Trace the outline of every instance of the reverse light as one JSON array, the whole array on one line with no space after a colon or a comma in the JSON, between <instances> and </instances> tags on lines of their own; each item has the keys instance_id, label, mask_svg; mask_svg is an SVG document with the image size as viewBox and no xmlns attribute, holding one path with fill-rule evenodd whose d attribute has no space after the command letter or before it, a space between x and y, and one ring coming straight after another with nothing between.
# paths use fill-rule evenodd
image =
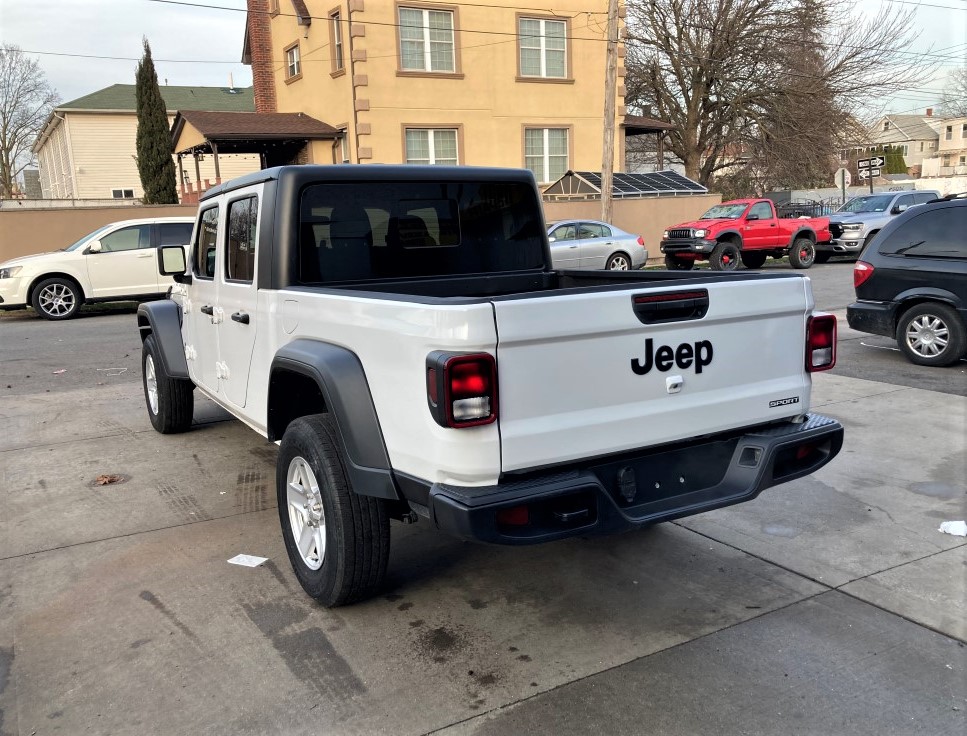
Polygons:
<instances>
[{"instance_id":1,"label":"reverse light","mask_svg":"<svg viewBox=\"0 0 967 736\"><path fill-rule=\"evenodd\" d=\"M874 266L866 262L858 260L854 265L853 278L854 288L858 288L868 280L873 274L874 270Z\"/></svg>"},{"instance_id":2,"label":"reverse light","mask_svg":"<svg viewBox=\"0 0 967 736\"><path fill-rule=\"evenodd\" d=\"M464 354L436 351L428 355L426 363L427 399L431 414L437 423L445 427L459 428L485 425L497 420L497 381L496 364L492 355L486 353Z\"/></svg>"},{"instance_id":3,"label":"reverse light","mask_svg":"<svg viewBox=\"0 0 967 736\"><path fill-rule=\"evenodd\" d=\"M830 314L818 314L810 317L807 324L806 347L806 372L816 372L828 370L835 366L836 356L837 321L835 316Z\"/></svg>"}]
</instances>

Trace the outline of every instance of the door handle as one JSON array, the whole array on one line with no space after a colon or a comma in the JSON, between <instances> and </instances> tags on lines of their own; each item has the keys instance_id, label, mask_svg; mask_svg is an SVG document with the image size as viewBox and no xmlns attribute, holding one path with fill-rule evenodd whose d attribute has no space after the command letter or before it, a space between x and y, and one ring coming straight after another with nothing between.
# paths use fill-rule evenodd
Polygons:
<instances>
[{"instance_id":1,"label":"door handle","mask_svg":"<svg viewBox=\"0 0 967 736\"><path fill-rule=\"evenodd\" d=\"M569 246L569 249L576 249L579 247L576 245L573 245Z\"/></svg>"},{"instance_id":2,"label":"door handle","mask_svg":"<svg viewBox=\"0 0 967 736\"><path fill-rule=\"evenodd\" d=\"M145 254L140 254L139 253L138 258L152 258L154 254L150 253L143 253Z\"/></svg>"},{"instance_id":3,"label":"door handle","mask_svg":"<svg viewBox=\"0 0 967 736\"><path fill-rule=\"evenodd\" d=\"M205 305L200 308L201 313L211 316L213 316L214 310L213 306L209 305Z\"/></svg>"},{"instance_id":4,"label":"door handle","mask_svg":"<svg viewBox=\"0 0 967 736\"><path fill-rule=\"evenodd\" d=\"M242 324L249 324L250 319L248 314L243 312L236 312L231 315L231 319Z\"/></svg>"}]
</instances>

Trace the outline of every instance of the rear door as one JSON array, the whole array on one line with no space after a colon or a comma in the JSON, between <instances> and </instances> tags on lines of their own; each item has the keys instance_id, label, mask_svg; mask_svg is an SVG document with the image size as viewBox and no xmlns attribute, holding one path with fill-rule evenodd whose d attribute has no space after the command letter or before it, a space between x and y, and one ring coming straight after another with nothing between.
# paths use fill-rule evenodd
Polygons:
<instances>
[{"instance_id":1,"label":"rear door","mask_svg":"<svg viewBox=\"0 0 967 736\"><path fill-rule=\"evenodd\" d=\"M227 400L239 408L246 405L249 374L257 327L256 258L258 234L258 214L261 186L255 191L249 190L245 195L228 201L226 208L227 220L223 237L222 270L218 277L218 290L217 307L220 321L218 343L222 374L221 388Z\"/></svg>"},{"instance_id":2,"label":"rear door","mask_svg":"<svg viewBox=\"0 0 967 736\"><path fill-rule=\"evenodd\" d=\"M607 259L614 249L614 239L611 235L611 229L603 224L591 222L582 222L579 227L579 232L581 264L582 269L604 269Z\"/></svg>"},{"instance_id":3,"label":"rear door","mask_svg":"<svg viewBox=\"0 0 967 736\"><path fill-rule=\"evenodd\" d=\"M797 415L808 407L810 383L804 371L805 316L813 305L807 279L796 276L779 279L712 279L693 286L671 285L493 300L498 334L497 351L502 469L506 471L529 469L675 441ZM707 313L694 319L681 317L700 305L707 298ZM638 313L648 320L678 317L645 325Z\"/></svg>"}]
</instances>

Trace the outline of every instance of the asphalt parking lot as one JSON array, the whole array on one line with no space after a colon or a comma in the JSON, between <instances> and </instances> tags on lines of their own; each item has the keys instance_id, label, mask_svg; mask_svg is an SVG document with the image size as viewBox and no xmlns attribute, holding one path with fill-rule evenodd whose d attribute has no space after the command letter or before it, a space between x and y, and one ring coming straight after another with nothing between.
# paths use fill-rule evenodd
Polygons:
<instances>
[{"instance_id":1,"label":"asphalt parking lot","mask_svg":"<svg viewBox=\"0 0 967 736\"><path fill-rule=\"evenodd\" d=\"M841 316L838 367L814 378L814 407L846 425L846 445L838 458L815 475L769 490L754 502L615 537L571 540L532 548L489 547L458 542L422 524L394 527L387 591L376 600L329 612L304 595L288 565L275 506L273 446L204 399L196 398L196 426L186 435L161 436L148 424L140 382L140 344L132 307L101 310L66 323L47 323L26 312L0 316L0 734L488 734L965 734L967 719L967 540L938 532L941 521L965 519L967 486L967 361L943 370L913 366L886 340L849 331L844 308L852 299L851 265L835 262L810 269L818 306ZM270 562L253 570L225 562L239 552L267 557ZM122 475L122 483L98 487L94 481L102 474Z\"/></svg>"}]
</instances>

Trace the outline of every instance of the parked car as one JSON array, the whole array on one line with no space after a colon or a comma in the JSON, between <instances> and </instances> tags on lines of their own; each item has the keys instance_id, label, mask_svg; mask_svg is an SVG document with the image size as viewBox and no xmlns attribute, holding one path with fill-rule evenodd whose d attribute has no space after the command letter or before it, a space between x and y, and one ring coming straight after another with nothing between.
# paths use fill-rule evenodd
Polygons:
<instances>
[{"instance_id":1,"label":"parked car","mask_svg":"<svg viewBox=\"0 0 967 736\"><path fill-rule=\"evenodd\" d=\"M929 366L945 366L956 362L967 355L967 213L967 195L954 195L915 207L894 218L864 250L854 268L854 284L858 301L847 308L848 323L854 330L896 338L901 350L912 363Z\"/></svg>"},{"instance_id":2,"label":"parked car","mask_svg":"<svg viewBox=\"0 0 967 736\"><path fill-rule=\"evenodd\" d=\"M817 244L816 262L825 263L835 255L858 255L865 245L894 217L902 213L912 206L922 204L940 197L939 192L931 190L920 191L892 192L859 196L851 199L829 216L831 239L828 243Z\"/></svg>"},{"instance_id":3,"label":"parked car","mask_svg":"<svg viewBox=\"0 0 967 736\"><path fill-rule=\"evenodd\" d=\"M639 268L647 262L648 254L642 237L626 232L608 223L592 220L563 220L548 224L548 233L553 269L587 269L626 270Z\"/></svg>"},{"instance_id":4,"label":"parked car","mask_svg":"<svg viewBox=\"0 0 967 736\"><path fill-rule=\"evenodd\" d=\"M0 264L0 310L17 310L32 306L41 317L50 320L61 320L73 317L83 303L151 299L164 295L173 282L170 277L158 276L157 247L164 245L184 245L190 242L194 217L172 217L128 220L106 225L86 235L62 250L16 258Z\"/></svg>"},{"instance_id":5,"label":"parked car","mask_svg":"<svg viewBox=\"0 0 967 736\"><path fill-rule=\"evenodd\" d=\"M660 247L665 256L666 267L671 270L690 270L696 261L707 259L713 270L731 271L737 269L740 263L751 269L761 268L768 256L781 258L787 255L794 268L801 269L809 268L815 260L816 244L829 240L828 219L824 217L809 218L805 217L787 218L777 216L773 203L766 199L742 199L722 203L711 208L699 220L677 224L664 231Z\"/></svg>"}]
</instances>

